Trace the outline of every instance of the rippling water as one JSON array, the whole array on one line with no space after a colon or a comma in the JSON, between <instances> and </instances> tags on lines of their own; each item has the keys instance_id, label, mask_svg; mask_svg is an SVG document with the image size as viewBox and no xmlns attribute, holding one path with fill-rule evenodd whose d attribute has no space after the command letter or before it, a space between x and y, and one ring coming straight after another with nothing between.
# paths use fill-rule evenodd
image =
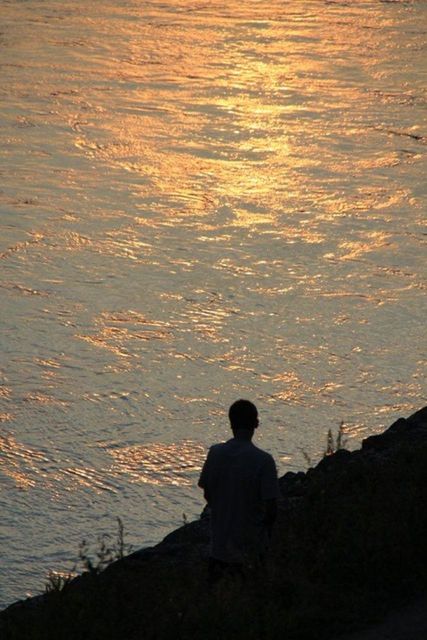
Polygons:
<instances>
[{"instance_id":1,"label":"rippling water","mask_svg":"<svg viewBox=\"0 0 427 640\"><path fill-rule=\"evenodd\" d=\"M41 589L47 569L70 569L80 540L113 529L116 514L124 519L128 541L138 547L158 541L167 531L199 513L203 503L195 484L207 445L227 436L226 407L239 396L256 400L262 419L257 441L275 456L280 472L306 467L303 451L315 461L321 454L327 429L343 421L350 446L357 446L363 437L421 406L425 355L425 286L426 54L427 3L422 1L224 0L101 0L97 1L3 0L0 12L1 111L0 274L2 324L0 416L1 604Z\"/></svg>"}]
</instances>

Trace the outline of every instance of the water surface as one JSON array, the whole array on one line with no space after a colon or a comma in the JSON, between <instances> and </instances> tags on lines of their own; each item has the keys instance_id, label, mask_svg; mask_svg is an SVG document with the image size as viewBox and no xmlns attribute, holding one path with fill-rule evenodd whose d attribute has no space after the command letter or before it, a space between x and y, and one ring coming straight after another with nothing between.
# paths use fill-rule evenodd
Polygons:
<instances>
[{"instance_id":1,"label":"water surface","mask_svg":"<svg viewBox=\"0 0 427 640\"><path fill-rule=\"evenodd\" d=\"M426 36L427 4L421 0L348 2L315 0L258 2L251 0L107 1L3 0L1 8L0 61L1 66L0 273L2 332L1 337L0 454L1 556L0 603L5 604L41 589L47 569L70 569L80 541L115 529L115 515L124 518L128 541L138 548L156 542L186 517L196 517L204 504L195 483L208 445L227 436L226 407L239 396L256 400L262 419L257 441L275 456L280 474L321 456L327 430L344 422L349 447L422 405L425 368L425 311Z\"/></svg>"}]
</instances>

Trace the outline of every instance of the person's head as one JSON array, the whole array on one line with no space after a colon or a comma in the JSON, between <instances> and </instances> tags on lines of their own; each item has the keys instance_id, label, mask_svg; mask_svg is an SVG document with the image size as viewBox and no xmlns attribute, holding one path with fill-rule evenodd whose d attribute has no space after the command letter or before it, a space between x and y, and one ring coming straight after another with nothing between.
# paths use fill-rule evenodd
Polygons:
<instances>
[{"instance_id":1,"label":"person's head","mask_svg":"<svg viewBox=\"0 0 427 640\"><path fill-rule=\"evenodd\" d=\"M240 399L235 402L230 406L229 413L231 428L234 434L238 432L249 437L253 435L254 430L257 428L259 423L258 418L258 412L256 406L248 400Z\"/></svg>"}]
</instances>

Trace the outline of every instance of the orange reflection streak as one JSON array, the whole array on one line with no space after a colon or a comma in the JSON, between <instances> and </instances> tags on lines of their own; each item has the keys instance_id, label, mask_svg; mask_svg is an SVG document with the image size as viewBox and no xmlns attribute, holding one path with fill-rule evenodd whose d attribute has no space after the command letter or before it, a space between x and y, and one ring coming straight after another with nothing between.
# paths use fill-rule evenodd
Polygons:
<instances>
[{"instance_id":1,"label":"orange reflection streak","mask_svg":"<svg viewBox=\"0 0 427 640\"><path fill-rule=\"evenodd\" d=\"M96 492L105 491L116 492L117 488L110 481L104 470L98 470L88 467L74 467L67 466L67 460L60 468L42 452L32 447L26 446L20 443L12 435L0 436L0 454L2 461L1 469L3 474L12 479L18 488L29 489L41 485L53 492L54 496L59 488L64 488L68 491L75 491L82 488L90 488Z\"/></svg>"},{"instance_id":2,"label":"orange reflection streak","mask_svg":"<svg viewBox=\"0 0 427 640\"><path fill-rule=\"evenodd\" d=\"M276 375L271 379L276 383L283 384L283 388L270 396L270 400L279 400L289 402L296 404L304 404L304 397L313 390L305 383L301 380L295 372L288 371Z\"/></svg>"},{"instance_id":3,"label":"orange reflection streak","mask_svg":"<svg viewBox=\"0 0 427 640\"><path fill-rule=\"evenodd\" d=\"M116 487L110 482L104 472L92 468L72 467L68 467L61 470L60 480L64 481L64 476L68 490L75 490L83 487L92 489L97 493L104 491L108 491L114 493L118 492L117 491Z\"/></svg>"},{"instance_id":4,"label":"orange reflection streak","mask_svg":"<svg viewBox=\"0 0 427 640\"><path fill-rule=\"evenodd\" d=\"M382 179L373 184L373 172L417 160L382 144L384 133L379 129L376 156L371 153L372 145L363 146L371 123L354 119L354 104L409 99L412 94L386 94L367 83L365 76L377 77L380 56L396 44L389 31L395 18L386 16L382 7L361 8L362 3L321 3L311 0L289 3L273 0L267 9L264 3L213 0L198 6L188 0L162 3L130 3L119 9L114 2L104 1L102 13L78 0L67 11L67 30L57 36L65 53L70 87L47 86L52 112L61 124L68 123L77 156L85 154L125 184L134 201L135 223L131 228L106 231L103 238L91 238L73 231L58 232L57 249L87 250L140 260L152 254L153 247L142 239L144 225L155 227L184 223L217 233L235 226L310 244L324 242L331 219L344 214L355 216L401 204L408 194L383 187ZM25 9L12 5L5 8L7 19L18 24ZM40 73L47 61L34 56L30 73ZM302 222L298 212L310 208L310 225ZM18 49L23 61L36 38ZM82 35L78 42L68 41L68 28ZM20 116L19 126L33 126L26 117ZM75 169L69 170L69 180L77 181ZM27 246L16 246L7 251L25 251ZM218 215L224 205L229 209L227 215ZM360 188L348 189L349 179Z\"/></svg>"},{"instance_id":5,"label":"orange reflection streak","mask_svg":"<svg viewBox=\"0 0 427 640\"><path fill-rule=\"evenodd\" d=\"M222 335L222 330L230 317L236 313L235 309L226 304L221 295L215 292L207 292L202 289L196 289L193 293L191 300L187 300L187 304L184 312L186 319L190 321L194 331L205 339L216 343L225 341Z\"/></svg>"},{"instance_id":6,"label":"orange reflection streak","mask_svg":"<svg viewBox=\"0 0 427 640\"><path fill-rule=\"evenodd\" d=\"M353 260L358 259L362 256L380 249L388 248L392 249L396 246L390 241L391 235L380 231L373 232L369 232L364 234L363 240L341 241L337 247L343 251L339 256L333 253L324 254L324 258L332 260Z\"/></svg>"},{"instance_id":7,"label":"orange reflection streak","mask_svg":"<svg viewBox=\"0 0 427 640\"><path fill-rule=\"evenodd\" d=\"M42 453L32 448L27 447L18 442L12 435L0 436L0 453L3 459L2 468L2 472L7 476L14 480L16 486L23 489L27 489L36 486L37 482L36 478L39 468L40 463L45 463L49 461Z\"/></svg>"},{"instance_id":8,"label":"orange reflection streak","mask_svg":"<svg viewBox=\"0 0 427 640\"><path fill-rule=\"evenodd\" d=\"M354 259L381 248L388 247L392 248L392 244L390 240L390 235L382 232L372 232L368 234L365 241L350 241L342 242L338 245L341 250L342 248L345 252L341 259L348 260Z\"/></svg>"},{"instance_id":9,"label":"orange reflection streak","mask_svg":"<svg viewBox=\"0 0 427 640\"><path fill-rule=\"evenodd\" d=\"M199 471L206 452L204 446L189 440L171 444L154 443L147 445L138 445L123 447L119 449L110 449L109 453L114 457L114 463L111 469L112 475L127 474L133 482L143 482L158 485L191 485L195 480L187 476L193 472Z\"/></svg>"},{"instance_id":10,"label":"orange reflection streak","mask_svg":"<svg viewBox=\"0 0 427 640\"><path fill-rule=\"evenodd\" d=\"M68 402L40 392L34 392L26 394L23 399L24 402L28 402L35 403L42 405L59 406L64 406L62 407L68 406Z\"/></svg>"},{"instance_id":11,"label":"orange reflection streak","mask_svg":"<svg viewBox=\"0 0 427 640\"><path fill-rule=\"evenodd\" d=\"M274 227L280 231L285 217L290 233L305 242L321 242L325 234L318 230L289 224L294 208L316 202L320 210L330 214L359 207L367 208L377 202L374 191L360 203L350 202L345 190L324 185L323 172L326 167L344 186L349 169L361 176L372 170L372 162L362 154L350 160L345 146L351 136L358 136L362 132L351 120L351 104L365 97L358 82L339 82L330 65L346 68L346 59L338 54L350 51L361 64L371 64L371 59L362 55L363 47L372 45L371 29L375 29L375 38L382 39L377 30L379 17L386 22L381 13L346 10L344 19L338 7L302 1L298 10L276 2L268 13L251 3L244 6L234 1L223 3L212 2L196 9L185 0L158 8L152 5L149 10L132 7L136 20L121 24L127 35L128 49L121 54L105 44L108 54L96 60L106 78L119 76L130 91L116 95L109 92L106 102L101 92L93 96L99 116L77 127L76 146L88 155L124 169L134 175L133 192L137 199L153 198L150 208L161 213L151 224L164 224L167 218L183 215L194 220L211 216L224 201L232 207L231 217L223 224L253 228ZM381 167L396 162L395 156L386 153L374 165ZM109 21L98 18L101 34L108 35ZM117 8L107 4L106 11L116 14ZM163 19L153 28L159 16Z\"/></svg>"},{"instance_id":12,"label":"orange reflection streak","mask_svg":"<svg viewBox=\"0 0 427 640\"><path fill-rule=\"evenodd\" d=\"M133 341L140 340L144 341L157 340L166 340L171 338L173 334L168 323L160 321L150 321L141 314L135 311L130 310L113 313L102 312L99 317L95 319L95 324L100 327L97 333L92 335L78 335L78 337L95 346L107 349L119 357L131 357L131 352L130 346Z\"/></svg>"}]
</instances>

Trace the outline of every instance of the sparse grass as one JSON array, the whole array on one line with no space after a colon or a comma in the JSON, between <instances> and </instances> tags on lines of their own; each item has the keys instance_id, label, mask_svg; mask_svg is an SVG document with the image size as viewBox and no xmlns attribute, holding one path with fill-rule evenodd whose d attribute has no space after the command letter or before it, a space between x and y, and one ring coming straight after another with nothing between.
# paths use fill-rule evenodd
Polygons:
<instances>
[{"instance_id":1,"label":"sparse grass","mask_svg":"<svg viewBox=\"0 0 427 640\"><path fill-rule=\"evenodd\" d=\"M73 572L66 573L50 570L47 577L47 581L45 585L45 593L57 592L61 591L65 587L72 581L75 576Z\"/></svg>"},{"instance_id":2,"label":"sparse grass","mask_svg":"<svg viewBox=\"0 0 427 640\"><path fill-rule=\"evenodd\" d=\"M327 437L327 441L326 448L324 452L324 457L331 455L335 453L339 450L344 449L347 443L347 439L345 438L344 423L345 422L341 421L335 438L331 429L328 430Z\"/></svg>"},{"instance_id":3,"label":"sparse grass","mask_svg":"<svg viewBox=\"0 0 427 640\"><path fill-rule=\"evenodd\" d=\"M347 443L347 439L345 436L344 421L341 421L335 436L333 434L332 429L328 429L326 437L326 447L323 453L323 457L329 456L346 447ZM308 467L310 467L314 464L312 458L304 448L299 447L299 451L300 451Z\"/></svg>"},{"instance_id":4,"label":"sparse grass","mask_svg":"<svg viewBox=\"0 0 427 640\"><path fill-rule=\"evenodd\" d=\"M95 575L98 574L114 562L123 558L132 551L132 546L124 542L124 526L120 517L117 517L117 529L115 541L110 545L111 535L107 533L102 534L97 537L98 545L93 551L86 540L82 540L78 549L78 559L74 565L70 572L61 572L50 570L48 574L45 589L45 593L59 592L69 585L74 578L81 572L88 572Z\"/></svg>"},{"instance_id":5,"label":"sparse grass","mask_svg":"<svg viewBox=\"0 0 427 640\"><path fill-rule=\"evenodd\" d=\"M77 570L80 566L85 571L96 574L101 572L108 566L117 560L121 559L132 551L132 546L124 542L124 526L120 517L117 517L117 530L115 542L110 545L111 535L107 533L102 534L97 537L98 546L94 553L85 539L79 544L78 562L76 566Z\"/></svg>"}]
</instances>

